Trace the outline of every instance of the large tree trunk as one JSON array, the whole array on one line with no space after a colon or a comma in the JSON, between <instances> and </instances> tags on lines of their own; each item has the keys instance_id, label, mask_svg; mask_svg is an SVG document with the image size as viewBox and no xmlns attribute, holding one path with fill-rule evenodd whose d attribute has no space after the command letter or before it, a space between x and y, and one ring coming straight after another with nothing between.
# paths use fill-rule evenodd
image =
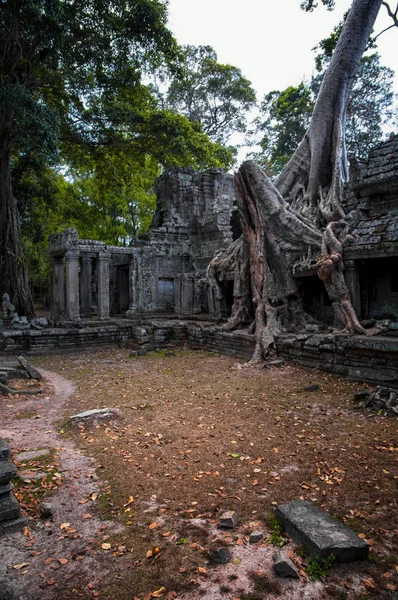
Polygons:
<instances>
[{"instance_id":1,"label":"large tree trunk","mask_svg":"<svg viewBox=\"0 0 398 600\"><path fill-rule=\"evenodd\" d=\"M345 123L346 109L353 80L381 4L383 0L354 0L319 92L309 128L297 150L274 184L267 177L253 162L243 163L235 177L238 205L243 228L243 235L247 240L250 257L251 292L255 311L256 348L251 362L256 362L275 353L275 338L281 331L302 325L305 319L296 282L292 275L294 264L312 261L319 254L316 264L318 272L332 300L336 316L347 333L366 333L359 323L352 305L344 278L343 254L343 241L339 241L337 233L343 233L347 238L348 228L341 202L342 185L347 181L348 173L345 146ZM222 265L223 257L218 256L218 263Z\"/></svg>"},{"instance_id":2,"label":"large tree trunk","mask_svg":"<svg viewBox=\"0 0 398 600\"><path fill-rule=\"evenodd\" d=\"M354 0L340 36L328 68L324 76L317 98L308 131L292 158L285 167L276 182L276 186L282 195L306 215L310 209L321 224L343 217L341 205L341 184L347 181L348 173L345 146L345 126L347 105L354 78L381 5L383 0Z\"/></svg>"},{"instance_id":3,"label":"large tree trunk","mask_svg":"<svg viewBox=\"0 0 398 600\"><path fill-rule=\"evenodd\" d=\"M34 308L32 296L29 288L27 270L24 260L21 236L19 215L16 203L12 193L11 176L11 129L13 114L6 111L0 113L0 281L1 293L8 293L19 314L25 315L29 317L34 316Z\"/></svg>"}]
</instances>

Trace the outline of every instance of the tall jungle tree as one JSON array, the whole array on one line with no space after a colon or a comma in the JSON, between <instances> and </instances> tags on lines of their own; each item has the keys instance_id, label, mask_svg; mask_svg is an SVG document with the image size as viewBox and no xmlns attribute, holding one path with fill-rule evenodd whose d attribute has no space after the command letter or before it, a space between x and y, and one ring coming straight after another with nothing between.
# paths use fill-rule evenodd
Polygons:
<instances>
[{"instance_id":1,"label":"tall jungle tree","mask_svg":"<svg viewBox=\"0 0 398 600\"><path fill-rule=\"evenodd\" d=\"M246 114L256 103L256 95L249 80L244 77L239 69L232 65L219 63L214 49L209 46L197 46L187 45L182 48L178 70L171 71L164 68L159 70L156 85L152 84L162 105L185 116L193 123L199 124L205 133L215 141L226 144L233 133L246 131Z\"/></svg>"},{"instance_id":2,"label":"tall jungle tree","mask_svg":"<svg viewBox=\"0 0 398 600\"><path fill-rule=\"evenodd\" d=\"M235 177L238 206L243 228L243 235L233 248L213 259L209 269L210 279L217 279L223 270L235 267L236 282L234 315L226 327L234 329L246 316L244 307L250 289L255 312L254 326L257 344L251 361L255 362L275 353L275 338L286 325L300 326L305 319L300 295L291 269L300 257L318 255L316 264L319 276L322 280L332 301L335 313L345 331L366 333L359 323L352 306L344 277L342 250L348 234L350 223L346 220L342 204L342 188L348 176L345 142L346 111L353 80L383 0L354 0L321 85L308 129L293 155L274 183L251 161L244 162ZM306 4L315 4L310 0Z\"/></svg>"},{"instance_id":3,"label":"tall jungle tree","mask_svg":"<svg viewBox=\"0 0 398 600\"><path fill-rule=\"evenodd\" d=\"M93 113L85 109L89 104L93 107L97 94L121 86L137 87L143 65L154 64L160 56L169 58L175 53L175 43L166 25L167 12L165 0L115 0L110 7L109 2L93 0L5 0L0 5L0 281L2 290L10 293L18 309L29 316L34 310L22 248L18 207L12 189L11 171L14 151L22 146L25 153L40 147L41 157L47 159L56 153L59 134L70 141L84 138L86 143L94 145L101 141Z\"/></svg>"}]
</instances>

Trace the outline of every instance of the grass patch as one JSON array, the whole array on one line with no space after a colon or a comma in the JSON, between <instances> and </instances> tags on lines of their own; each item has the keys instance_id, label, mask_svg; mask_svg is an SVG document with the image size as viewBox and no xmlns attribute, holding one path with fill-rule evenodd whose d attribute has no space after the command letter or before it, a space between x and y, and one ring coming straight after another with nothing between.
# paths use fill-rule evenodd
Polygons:
<instances>
[{"instance_id":1,"label":"grass patch","mask_svg":"<svg viewBox=\"0 0 398 600\"><path fill-rule=\"evenodd\" d=\"M324 558L320 558L312 557L308 558L307 563L307 572L309 576L312 580L318 580L326 578L336 558L332 553L328 557Z\"/></svg>"},{"instance_id":2,"label":"grass patch","mask_svg":"<svg viewBox=\"0 0 398 600\"><path fill-rule=\"evenodd\" d=\"M14 490L13 491L22 508L28 516L37 516L37 508L40 502L51 497L61 483L62 480L58 472L59 465L57 460L57 456L54 451L49 451L48 453L30 460L23 461L18 469L21 469L32 472L32 479L28 482L22 480L19 476L13 479ZM35 473L43 473L43 478L35 479Z\"/></svg>"},{"instance_id":3,"label":"grass patch","mask_svg":"<svg viewBox=\"0 0 398 600\"><path fill-rule=\"evenodd\" d=\"M288 538L284 536L281 526L277 519L274 517L270 520L270 524L272 532L267 541L270 544L276 547L281 547L288 542Z\"/></svg>"}]
</instances>

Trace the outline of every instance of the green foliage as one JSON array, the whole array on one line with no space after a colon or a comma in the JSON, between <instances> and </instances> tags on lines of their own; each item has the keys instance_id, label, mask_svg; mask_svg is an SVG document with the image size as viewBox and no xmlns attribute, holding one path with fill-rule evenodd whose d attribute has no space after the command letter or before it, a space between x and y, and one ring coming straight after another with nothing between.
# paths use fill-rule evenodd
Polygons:
<instances>
[{"instance_id":1,"label":"green foliage","mask_svg":"<svg viewBox=\"0 0 398 600\"><path fill-rule=\"evenodd\" d=\"M272 91L265 96L260 106L261 116L255 120L256 131L262 135L259 143L261 150L254 158L268 168L272 175L280 172L291 156L304 135L309 123L313 108L314 101L311 89L303 82L298 87L290 86L283 91Z\"/></svg>"},{"instance_id":2,"label":"green foliage","mask_svg":"<svg viewBox=\"0 0 398 600\"><path fill-rule=\"evenodd\" d=\"M246 113L256 103L256 96L250 82L244 77L239 69L231 65L220 64L217 60L217 54L211 46L192 46L188 45L183 47L180 69L173 73L161 71L158 75L159 82L152 86L157 94L162 106L166 107L187 117L191 122L200 126L202 130L214 141L225 144L233 132L244 132L246 128ZM165 91L161 92L161 87L166 87Z\"/></svg>"},{"instance_id":3,"label":"green foliage","mask_svg":"<svg viewBox=\"0 0 398 600\"><path fill-rule=\"evenodd\" d=\"M315 0L305 0L300 4L301 9L306 11L307 12L312 12L318 6L318 2ZM322 0L322 4L329 10L333 10L333 9L335 5L335 0Z\"/></svg>"},{"instance_id":4,"label":"green foliage","mask_svg":"<svg viewBox=\"0 0 398 600\"><path fill-rule=\"evenodd\" d=\"M267 541L270 544L277 547L280 547L284 545L288 542L287 538L283 536L282 529L280 524L275 518L271 520L272 532Z\"/></svg>"},{"instance_id":5,"label":"green foliage","mask_svg":"<svg viewBox=\"0 0 398 600\"><path fill-rule=\"evenodd\" d=\"M316 558L312 557L308 559L307 573L312 580L324 579L327 575L332 566L336 559L336 558L332 553L328 557L324 558Z\"/></svg>"},{"instance_id":6,"label":"green foliage","mask_svg":"<svg viewBox=\"0 0 398 600\"><path fill-rule=\"evenodd\" d=\"M70 3L63 0L4 0L0 5L0 126L10 122L10 136L2 129L3 139L10 139L12 182L22 220L22 233L26 257L34 287L39 290L48 285L50 269L47 254L47 235L69 226L76 226L81 237L100 239L112 244L129 244L134 236L148 230L154 207L153 181L163 168L174 166L191 166L195 168L228 167L234 163L234 150L210 139L199 123L169 108L160 106L149 87L141 83L142 75L152 72L162 64L171 71L179 53L177 45L166 25L167 0L115 0L110 11L109 3L102 0L86 0ZM0 197L0 207L7 199Z\"/></svg>"}]
</instances>

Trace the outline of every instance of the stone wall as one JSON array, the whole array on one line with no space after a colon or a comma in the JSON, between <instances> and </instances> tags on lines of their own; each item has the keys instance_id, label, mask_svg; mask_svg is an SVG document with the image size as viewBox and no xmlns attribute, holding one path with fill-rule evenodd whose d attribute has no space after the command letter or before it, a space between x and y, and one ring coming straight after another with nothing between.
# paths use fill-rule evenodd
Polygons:
<instances>
[{"instance_id":1,"label":"stone wall","mask_svg":"<svg viewBox=\"0 0 398 600\"><path fill-rule=\"evenodd\" d=\"M0 331L0 352L4 354L28 353L39 354L54 352L75 351L79 348L86 350L113 345L135 349L151 350L162 347L187 345L192 348L208 350L249 360L254 350L254 336L241 331L229 332L222 331L211 322L163 318L155 320L137 315L136 320L119 320L109 324L100 324L82 329L51 329L39 331ZM318 369L353 379L388 385L390 387L398 387L398 337L390 336L379 336L371 337L309 332L295 335L287 334L279 336L277 343L278 355L293 363L306 367Z\"/></svg>"}]
</instances>

